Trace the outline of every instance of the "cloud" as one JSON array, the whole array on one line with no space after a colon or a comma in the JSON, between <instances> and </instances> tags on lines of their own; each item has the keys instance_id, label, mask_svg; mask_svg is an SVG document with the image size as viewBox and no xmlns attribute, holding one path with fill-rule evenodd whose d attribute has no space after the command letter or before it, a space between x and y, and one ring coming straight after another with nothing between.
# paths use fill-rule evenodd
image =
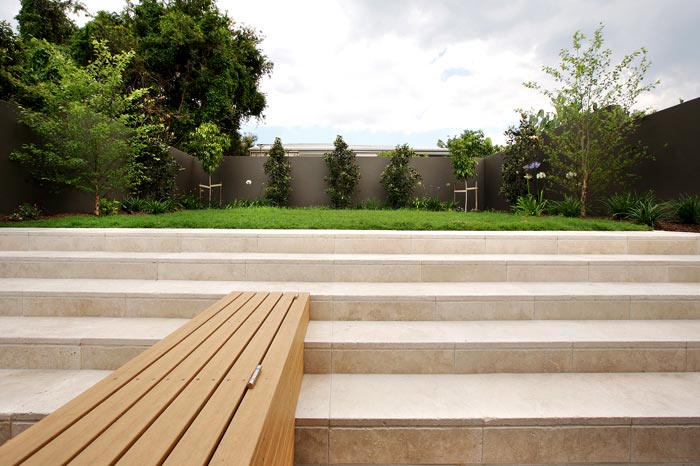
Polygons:
<instances>
[{"instance_id":1,"label":"cloud","mask_svg":"<svg viewBox=\"0 0 700 466\"><path fill-rule=\"evenodd\" d=\"M521 82L534 80L547 86L551 83L541 69L543 65L557 65L561 48L570 48L573 31L581 30L591 35L601 21L605 24L605 42L615 53L613 61L645 45L652 64L648 80L662 79L658 89L640 99L640 106L660 109L700 95L700 65L694 45L700 42L700 31L696 26L700 8L698 0L588 0L584 2L553 0L358 0L324 0L272 1L218 0L218 5L236 21L262 31L265 38L261 47L275 64L272 76L261 85L269 100L264 122L251 121L245 129L260 134L260 142L270 142L275 131L289 135L287 142L331 142L336 134L352 134L359 145L363 136L372 143L434 145L437 139L467 129L481 129L496 142L503 142L503 131L518 120L515 108L547 108L548 101L535 91L524 88ZM104 1L84 0L91 12L103 7Z\"/></svg>"}]
</instances>

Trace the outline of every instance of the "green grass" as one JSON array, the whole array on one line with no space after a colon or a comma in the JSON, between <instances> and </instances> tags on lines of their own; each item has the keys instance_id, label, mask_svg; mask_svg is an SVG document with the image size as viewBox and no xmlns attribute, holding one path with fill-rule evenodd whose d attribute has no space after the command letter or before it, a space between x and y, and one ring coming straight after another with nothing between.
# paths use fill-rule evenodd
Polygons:
<instances>
[{"instance_id":1,"label":"green grass","mask_svg":"<svg viewBox=\"0 0 700 466\"><path fill-rule=\"evenodd\" d=\"M411 210L332 210L323 208L283 209L268 207L197 210L185 210L161 215L122 215L105 217L83 216L73 216L18 222L0 223L0 227L91 228L221 228L244 229L306 229L409 230L503 230L508 231L531 230L627 231L632 230L648 230L648 227L622 222L599 219L583 219L554 216L526 217L497 212L464 213L460 212L434 212Z\"/></svg>"}]
</instances>

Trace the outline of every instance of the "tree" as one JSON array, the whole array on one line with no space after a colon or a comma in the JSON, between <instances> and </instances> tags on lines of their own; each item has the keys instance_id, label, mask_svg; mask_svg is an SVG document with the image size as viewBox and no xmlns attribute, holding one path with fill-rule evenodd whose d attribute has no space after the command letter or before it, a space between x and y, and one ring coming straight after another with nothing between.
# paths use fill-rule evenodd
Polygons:
<instances>
[{"instance_id":1,"label":"tree","mask_svg":"<svg viewBox=\"0 0 700 466\"><path fill-rule=\"evenodd\" d=\"M239 137L238 132L241 124L251 117L260 117L266 106L266 96L258 90L262 78L271 72L273 66L259 48L262 38L252 29L237 26L229 17L219 11L213 0L143 0L127 9L136 43L136 59L130 72L133 87L148 87L156 90L154 113L159 114L160 120L174 136L175 144L183 140L202 123L210 122L216 124L222 133L229 136L232 148L236 146Z\"/></svg>"},{"instance_id":2,"label":"tree","mask_svg":"<svg viewBox=\"0 0 700 466\"><path fill-rule=\"evenodd\" d=\"M469 178L476 176L476 172L477 158L482 158L491 155L497 151L490 138L485 137L482 130L464 130L460 136L448 139L446 143L441 140L437 142L438 147L448 148L454 172L457 180L461 181L465 181Z\"/></svg>"},{"instance_id":3,"label":"tree","mask_svg":"<svg viewBox=\"0 0 700 466\"><path fill-rule=\"evenodd\" d=\"M329 174L324 178L329 187L325 191L329 194L333 207L339 209L344 209L350 207L360 176L359 167L355 159L355 154L348 146L339 134L334 143L334 152L324 153L324 160L328 169Z\"/></svg>"},{"instance_id":4,"label":"tree","mask_svg":"<svg viewBox=\"0 0 700 466\"><path fill-rule=\"evenodd\" d=\"M42 185L54 190L72 188L91 193L94 198L94 213L99 216L99 199L111 191L127 189L129 183L130 165L133 159L133 149L129 140L132 133L128 126L129 121L128 108L143 95L144 91L140 90L125 94L122 90L122 74L132 54L111 55L103 44L94 43L97 59L86 68L79 67L67 56L53 45L35 39L30 42L30 55L37 54L48 59L46 63L49 74L55 75L53 80L41 81L35 85L36 91L42 98L43 106L41 111L23 109L22 119L39 138L39 143L22 146L21 150L13 152L9 158L27 168L32 176Z\"/></svg>"},{"instance_id":5,"label":"tree","mask_svg":"<svg viewBox=\"0 0 700 466\"><path fill-rule=\"evenodd\" d=\"M509 127L505 133L507 141L503 152L504 158L501 168L502 180L503 180L500 192L512 206L516 203L518 198L528 194L528 183L525 177L528 173L526 168L536 162L540 164L544 162L545 154L544 134L548 129L553 127L553 119L542 110L535 114L529 114L522 111L520 121L517 127L513 126Z\"/></svg>"},{"instance_id":6,"label":"tree","mask_svg":"<svg viewBox=\"0 0 700 466\"><path fill-rule=\"evenodd\" d=\"M208 175L209 189L209 203L211 203L211 174L218 168L222 161L224 151L227 150L230 144L230 139L225 135L221 133L217 125L213 123L203 123L192 132L188 145L190 153L196 157L201 163L203 168Z\"/></svg>"},{"instance_id":7,"label":"tree","mask_svg":"<svg viewBox=\"0 0 700 466\"><path fill-rule=\"evenodd\" d=\"M18 22L20 35L26 39L33 38L46 40L51 43L62 45L67 44L72 35L77 28L74 22L68 17L68 13L75 13L85 9L80 2L72 0L21 0L21 8L16 18Z\"/></svg>"},{"instance_id":8,"label":"tree","mask_svg":"<svg viewBox=\"0 0 700 466\"><path fill-rule=\"evenodd\" d=\"M6 100L10 100L15 93L20 85L18 77L19 73L18 68L22 59L22 53L19 39L14 33L10 24L6 21L0 21L0 99Z\"/></svg>"},{"instance_id":9,"label":"tree","mask_svg":"<svg viewBox=\"0 0 700 466\"><path fill-rule=\"evenodd\" d=\"M265 189L265 197L268 202L275 206L287 206L289 195L291 191L291 184L292 180L290 162L286 160L285 151L281 142L280 138L277 137L268 153L268 158L264 164L264 171L268 178L268 185Z\"/></svg>"},{"instance_id":10,"label":"tree","mask_svg":"<svg viewBox=\"0 0 700 466\"><path fill-rule=\"evenodd\" d=\"M623 185L629 180L630 168L646 155L643 148L630 144L628 140L644 113L634 110L639 94L653 90L658 82L642 85L644 76L650 65L646 58L646 50L642 48L625 57L615 66L611 65L612 50L603 48L604 43L601 24L590 41L579 30L574 34L572 50L563 49L560 53L561 63L555 67L543 66L543 71L554 79L558 86L552 89L544 89L534 82L526 83L527 87L536 89L550 99L560 125L558 129L548 132L547 150L554 180L566 190L577 194L581 203L581 215L585 217L587 203L592 194L601 194L606 190Z\"/></svg>"},{"instance_id":11,"label":"tree","mask_svg":"<svg viewBox=\"0 0 700 466\"><path fill-rule=\"evenodd\" d=\"M386 192L387 196L387 202L391 208L402 208L407 206L414 189L421 177L417 172L410 164L410 160L416 153L406 144L395 147L391 154L389 163L381 174L380 181Z\"/></svg>"}]
</instances>

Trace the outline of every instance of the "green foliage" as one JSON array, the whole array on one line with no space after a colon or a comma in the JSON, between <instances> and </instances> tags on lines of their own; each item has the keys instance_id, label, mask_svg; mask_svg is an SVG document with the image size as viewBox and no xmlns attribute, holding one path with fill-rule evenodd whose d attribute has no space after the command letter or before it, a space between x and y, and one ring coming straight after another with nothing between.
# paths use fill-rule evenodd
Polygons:
<instances>
[{"instance_id":1,"label":"green foliage","mask_svg":"<svg viewBox=\"0 0 700 466\"><path fill-rule=\"evenodd\" d=\"M139 212L145 212L147 199L136 196L128 196L123 199L121 204L123 209L128 213Z\"/></svg>"},{"instance_id":2,"label":"green foliage","mask_svg":"<svg viewBox=\"0 0 700 466\"><path fill-rule=\"evenodd\" d=\"M477 158L482 158L497 152L490 138L486 138L482 130L464 130L460 136L448 139L446 143L441 140L437 142L438 147L447 148L450 154L453 169L457 180L464 181L477 175L476 172Z\"/></svg>"},{"instance_id":3,"label":"green foliage","mask_svg":"<svg viewBox=\"0 0 700 466\"><path fill-rule=\"evenodd\" d=\"M169 146L163 142L162 127L154 125L140 125L135 130L131 138L131 145L134 150L134 160L131 167L130 180L130 192L137 197L151 198L163 200L173 198L176 187L176 174L183 169L171 155Z\"/></svg>"},{"instance_id":4,"label":"green foliage","mask_svg":"<svg viewBox=\"0 0 700 466\"><path fill-rule=\"evenodd\" d=\"M191 154L199 160L203 168L209 175L211 185L211 173L217 169L222 162L224 152L230 145L230 140L226 135L222 134L218 126L213 123L201 123L190 135L188 144L188 148Z\"/></svg>"},{"instance_id":5,"label":"green foliage","mask_svg":"<svg viewBox=\"0 0 700 466\"><path fill-rule=\"evenodd\" d=\"M700 224L700 196L696 195L682 195L679 199L669 203L670 211L674 218L683 224Z\"/></svg>"},{"instance_id":6,"label":"green foliage","mask_svg":"<svg viewBox=\"0 0 700 466\"><path fill-rule=\"evenodd\" d=\"M99 202L99 207L100 215L116 215L120 212L121 202L118 200L103 198Z\"/></svg>"},{"instance_id":7,"label":"green foliage","mask_svg":"<svg viewBox=\"0 0 700 466\"><path fill-rule=\"evenodd\" d=\"M243 133L239 138L236 145L233 149L233 155L244 156L250 156L250 151L255 145L258 139L257 136L251 133Z\"/></svg>"},{"instance_id":8,"label":"green foliage","mask_svg":"<svg viewBox=\"0 0 700 466\"><path fill-rule=\"evenodd\" d=\"M518 198L528 193L528 183L525 177L527 171L523 168L535 162L543 163L544 159L544 134L545 130L552 127L553 123L552 117L541 110L536 114L530 114L522 112L518 127L512 126L506 130L505 135L507 139L501 171L503 181L500 192L511 205L515 204Z\"/></svg>"},{"instance_id":9,"label":"green foliage","mask_svg":"<svg viewBox=\"0 0 700 466\"><path fill-rule=\"evenodd\" d=\"M563 200L559 201L551 201L549 210L551 214L556 215L560 215L572 218L580 216L581 206L580 200L576 198L566 195Z\"/></svg>"},{"instance_id":10,"label":"green foliage","mask_svg":"<svg viewBox=\"0 0 700 466\"><path fill-rule=\"evenodd\" d=\"M193 193L189 193L180 197L177 201L180 207L186 210L200 210L206 208L205 204L200 199L199 195Z\"/></svg>"},{"instance_id":11,"label":"green foliage","mask_svg":"<svg viewBox=\"0 0 700 466\"><path fill-rule=\"evenodd\" d=\"M514 214L524 216L542 216L545 212L547 208L548 202L544 197L544 193L542 190L537 197L534 196L530 193L524 196L519 197L516 202L511 208Z\"/></svg>"},{"instance_id":12,"label":"green foliage","mask_svg":"<svg viewBox=\"0 0 700 466\"><path fill-rule=\"evenodd\" d=\"M431 197L421 197L413 199L410 204L410 208L418 210L438 212L449 211L454 211L456 208L456 202L442 202L439 198Z\"/></svg>"},{"instance_id":13,"label":"green foliage","mask_svg":"<svg viewBox=\"0 0 700 466\"><path fill-rule=\"evenodd\" d=\"M21 85L19 78L22 61L23 60L20 40L14 33L9 23L4 20L0 22L0 99L10 101L17 92Z\"/></svg>"},{"instance_id":14,"label":"green foliage","mask_svg":"<svg viewBox=\"0 0 700 466\"><path fill-rule=\"evenodd\" d=\"M68 13L76 13L84 9L80 1L68 0L21 0L21 7L17 19L21 36L26 39L34 38L46 40L51 43L61 45L67 43L76 29L76 24L69 18Z\"/></svg>"},{"instance_id":15,"label":"green foliage","mask_svg":"<svg viewBox=\"0 0 700 466\"><path fill-rule=\"evenodd\" d=\"M151 199L147 199L144 204L144 208L143 211L149 213L157 215L178 210L178 206L176 202L172 199L164 200Z\"/></svg>"},{"instance_id":16,"label":"green foliage","mask_svg":"<svg viewBox=\"0 0 700 466\"><path fill-rule=\"evenodd\" d=\"M158 89L151 112L173 134L176 141L183 140L204 122L216 123L222 133L230 137L231 144L235 149L241 124L252 117L260 117L266 105L265 95L258 90L262 78L271 72L273 66L259 48L262 38L252 29L237 26L233 20L219 10L213 0L177 1L141 0L137 5L128 5L123 14L129 18L127 24L134 38L122 39L127 45L133 40L137 58L129 72L133 85Z\"/></svg>"},{"instance_id":17,"label":"green foliage","mask_svg":"<svg viewBox=\"0 0 700 466\"><path fill-rule=\"evenodd\" d=\"M125 94L122 89L122 74L132 54L111 55L103 44L94 43L97 59L85 68L77 67L73 61L57 48L43 41L32 40L30 44L35 56L42 56L44 66L37 70L51 79L35 83L33 87L44 103L41 111L26 110L22 111L22 121L30 127L38 137L39 143L25 145L10 155L10 159L22 165L38 183L52 190L71 188L91 193L94 198L94 213L99 216L99 198L111 191L128 189L131 163L133 159L133 148L129 142L130 135L128 110L144 93L140 90Z\"/></svg>"},{"instance_id":18,"label":"green foliage","mask_svg":"<svg viewBox=\"0 0 700 466\"><path fill-rule=\"evenodd\" d=\"M652 195L647 195L639 199L635 206L630 209L627 215L628 218L636 223L649 226L653 228L658 220L663 214L663 207Z\"/></svg>"},{"instance_id":19,"label":"green foliage","mask_svg":"<svg viewBox=\"0 0 700 466\"><path fill-rule=\"evenodd\" d=\"M380 181L386 192L387 196L387 204L393 209L402 208L408 205L414 189L417 183L421 178L415 169L410 164L410 160L416 153L406 144L394 148L389 163L381 174Z\"/></svg>"},{"instance_id":20,"label":"green foliage","mask_svg":"<svg viewBox=\"0 0 700 466\"><path fill-rule=\"evenodd\" d=\"M330 195L332 208L343 209L350 207L358 183L360 178L360 172L359 167L355 159L355 154L344 141L339 134L334 143L335 148L333 152L325 153L324 160L329 174L324 178L329 187L324 191Z\"/></svg>"},{"instance_id":21,"label":"green foliage","mask_svg":"<svg viewBox=\"0 0 700 466\"><path fill-rule=\"evenodd\" d=\"M617 220L628 219L630 211L638 204L640 197L633 193L627 192L622 193L617 193L611 196L606 200L604 202L608 215Z\"/></svg>"},{"instance_id":22,"label":"green foliage","mask_svg":"<svg viewBox=\"0 0 700 466\"><path fill-rule=\"evenodd\" d=\"M285 156L285 151L281 142L280 138L276 138L268 154L268 158L264 164L264 171L268 178L268 184L265 188L265 198L272 206L286 206L291 190L291 184L292 180L291 173L291 167Z\"/></svg>"},{"instance_id":23,"label":"green foliage","mask_svg":"<svg viewBox=\"0 0 700 466\"><path fill-rule=\"evenodd\" d=\"M264 199L255 199L251 200L243 199L235 199L225 207L228 209L245 208L266 207L270 206L269 202Z\"/></svg>"},{"instance_id":24,"label":"green foliage","mask_svg":"<svg viewBox=\"0 0 700 466\"><path fill-rule=\"evenodd\" d=\"M557 131L549 131L547 150L555 181L568 192L577 195L581 201L581 215L585 217L587 201L591 195L599 195L624 185L630 179L631 169L638 161L647 156L643 148L628 144L628 139L633 130L637 127L641 114L632 110L640 94L652 90L657 83L642 85L643 78L650 64L646 59L646 50L642 48L625 57L615 66L611 65L612 50L603 48L602 24L595 32L593 38L586 43L586 36L579 31L574 34L572 50L560 51L561 63L555 67L544 66L543 71L555 80L558 87L551 89L543 89L535 83L526 83L527 87L540 90L542 94L549 98L555 110L560 126ZM566 174L572 172L577 176L567 178Z\"/></svg>"},{"instance_id":25,"label":"green foliage","mask_svg":"<svg viewBox=\"0 0 700 466\"><path fill-rule=\"evenodd\" d=\"M36 204L22 203L18 207L8 218L9 221L14 222L29 220L33 220L38 219L41 215L41 211Z\"/></svg>"},{"instance_id":26,"label":"green foliage","mask_svg":"<svg viewBox=\"0 0 700 466\"><path fill-rule=\"evenodd\" d=\"M362 200L355 204L355 210L381 210L381 203L377 199L371 198L370 199Z\"/></svg>"}]
</instances>

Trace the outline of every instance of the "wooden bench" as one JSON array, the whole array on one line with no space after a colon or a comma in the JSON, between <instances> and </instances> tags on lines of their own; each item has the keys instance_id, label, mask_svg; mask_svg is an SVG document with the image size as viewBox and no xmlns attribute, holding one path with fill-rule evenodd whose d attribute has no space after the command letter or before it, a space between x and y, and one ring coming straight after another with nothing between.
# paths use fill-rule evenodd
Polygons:
<instances>
[{"instance_id":1,"label":"wooden bench","mask_svg":"<svg viewBox=\"0 0 700 466\"><path fill-rule=\"evenodd\" d=\"M145 466L151 465L186 466L209 465L293 465L295 410L303 373L303 341L308 323L309 293L231 293L185 325L126 364L85 392L0 448L0 465L122 465ZM250 377L260 364L261 368L254 384Z\"/></svg>"}]
</instances>

